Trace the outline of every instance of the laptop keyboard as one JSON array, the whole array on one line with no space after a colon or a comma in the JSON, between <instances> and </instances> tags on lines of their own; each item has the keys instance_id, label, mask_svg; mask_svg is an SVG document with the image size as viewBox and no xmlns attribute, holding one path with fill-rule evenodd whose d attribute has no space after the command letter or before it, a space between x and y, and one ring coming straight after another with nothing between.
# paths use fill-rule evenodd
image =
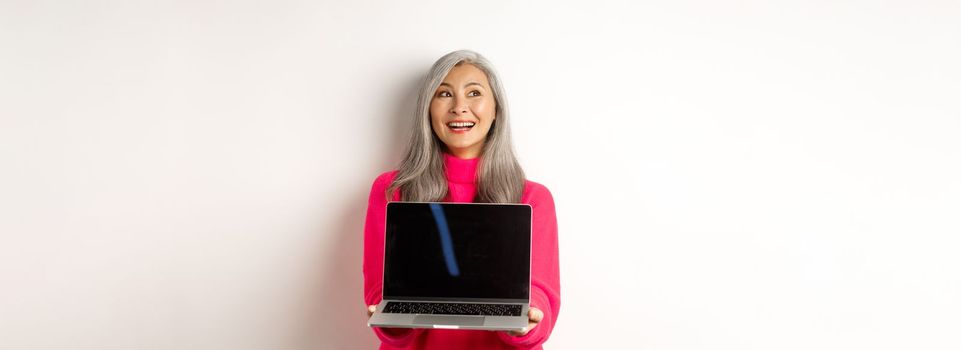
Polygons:
<instances>
[{"instance_id":1,"label":"laptop keyboard","mask_svg":"<svg viewBox=\"0 0 961 350\"><path fill-rule=\"evenodd\" d=\"M438 303L416 302L388 302L383 312L386 313L411 314L429 314L452 315L473 315L496 316L521 316L522 305L514 304L481 304L459 303Z\"/></svg>"}]
</instances>

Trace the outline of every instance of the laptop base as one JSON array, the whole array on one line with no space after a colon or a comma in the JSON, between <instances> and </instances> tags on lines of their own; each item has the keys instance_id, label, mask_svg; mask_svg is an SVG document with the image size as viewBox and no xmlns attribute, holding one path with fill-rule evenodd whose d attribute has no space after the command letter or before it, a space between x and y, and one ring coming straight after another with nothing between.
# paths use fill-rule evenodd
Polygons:
<instances>
[{"instance_id":1,"label":"laptop base","mask_svg":"<svg viewBox=\"0 0 961 350\"><path fill-rule=\"evenodd\" d=\"M373 327L404 328L455 329L520 331L528 326L528 314L529 306L525 303L522 307L521 316L494 316L466 315L406 314L383 313L386 303L394 300L384 300L377 307L375 312L368 321L368 326Z\"/></svg>"}]
</instances>

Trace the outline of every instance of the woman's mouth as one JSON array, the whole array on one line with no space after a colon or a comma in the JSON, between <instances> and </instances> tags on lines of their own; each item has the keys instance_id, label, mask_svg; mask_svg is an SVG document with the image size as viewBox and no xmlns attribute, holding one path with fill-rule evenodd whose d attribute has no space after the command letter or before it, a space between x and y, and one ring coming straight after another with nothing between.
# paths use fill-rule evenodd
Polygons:
<instances>
[{"instance_id":1,"label":"woman's mouth","mask_svg":"<svg viewBox=\"0 0 961 350\"><path fill-rule=\"evenodd\" d=\"M446 125L455 133L464 133L468 132L471 128L475 126L475 122L450 122Z\"/></svg>"}]
</instances>

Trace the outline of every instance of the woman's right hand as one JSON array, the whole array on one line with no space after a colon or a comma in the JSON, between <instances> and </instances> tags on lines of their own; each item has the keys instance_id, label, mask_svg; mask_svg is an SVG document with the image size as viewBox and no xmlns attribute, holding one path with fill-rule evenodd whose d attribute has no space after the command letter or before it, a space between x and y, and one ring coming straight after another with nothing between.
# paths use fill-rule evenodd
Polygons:
<instances>
[{"instance_id":1,"label":"woman's right hand","mask_svg":"<svg viewBox=\"0 0 961 350\"><path fill-rule=\"evenodd\" d=\"M376 310L376 305L369 305L367 308L367 314L368 320Z\"/></svg>"}]
</instances>

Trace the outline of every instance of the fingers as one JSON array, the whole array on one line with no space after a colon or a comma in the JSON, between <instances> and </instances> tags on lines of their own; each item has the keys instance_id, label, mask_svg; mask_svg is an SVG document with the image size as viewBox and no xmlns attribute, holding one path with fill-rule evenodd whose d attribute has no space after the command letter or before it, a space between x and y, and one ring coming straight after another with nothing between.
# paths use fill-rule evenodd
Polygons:
<instances>
[{"instance_id":1,"label":"fingers","mask_svg":"<svg viewBox=\"0 0 961 350\"><path fill-rule=\"evenodd\" d=\"M367 307L367 317L369 318L376 310L376 305L371 305Z\"/></svg>"},{"instance_id":2,"label":"fingers","mask_svg":"<svg viewBox=\"0 0 961 350\"><path fill-rule=\"evenodd\" d=\"M534 307L530 307L528 315L529 317L529 321L528 326L520 331L508 331L507 333L513 336L517 337L526 335L542 321L544 316L543 312L539 309Z\"/></svg>"},{"instance_id":3,"label":"fingers","mask_svg":"<svg viewBox=\"0 0 961 350\"><path fill-rule=\"evenodd\" d=\"M530 322L535 324L540 322L543 318L544 314L541 310L537 308L531 307L529 310L529 318Z\"/></svg>"}]
</instances>

